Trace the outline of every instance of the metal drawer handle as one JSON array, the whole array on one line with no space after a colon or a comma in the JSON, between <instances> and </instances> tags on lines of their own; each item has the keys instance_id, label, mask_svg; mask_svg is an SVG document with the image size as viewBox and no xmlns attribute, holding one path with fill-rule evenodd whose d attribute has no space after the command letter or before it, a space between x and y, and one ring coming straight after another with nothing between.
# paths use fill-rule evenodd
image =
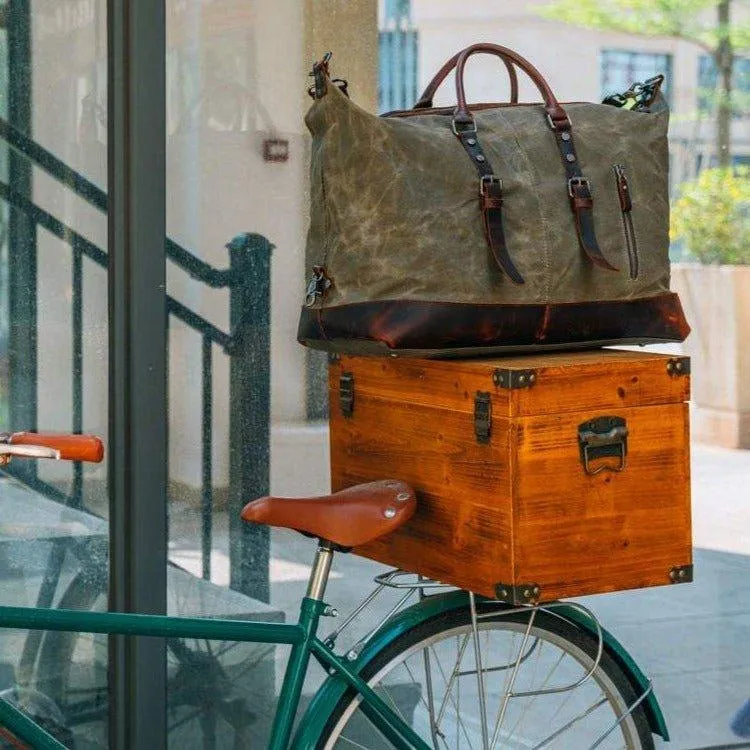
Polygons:
<instances>
[{"instance_id":1,"label":"metal drawer handle","mask_svg":"<svg viewBox=\"0 0 750 750\"><path fill-rule=\"evenodd\" d=\"M628 429L625 418L610 416L603 416L581 424L578 429L578 437L582 464L586 474L593 476L603 471L622 472L626 466ZM593 468L591 464L595 460L607 457L614 457L618 459L618 463L614 465L609 463Z\"/></svg>"}]
</instances>

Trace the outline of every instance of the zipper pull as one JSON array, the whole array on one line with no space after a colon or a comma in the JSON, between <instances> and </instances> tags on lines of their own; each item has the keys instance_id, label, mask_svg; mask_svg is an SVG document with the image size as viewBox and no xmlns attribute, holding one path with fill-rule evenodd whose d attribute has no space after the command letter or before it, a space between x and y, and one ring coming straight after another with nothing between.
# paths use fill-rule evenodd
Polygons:
<instances>
[{"instance_id":1,"label":"zipper pull","mask_svg":"<svg viewBox=\"0 0 750 750\"><path fill-rule=\"evenodd\" d=\"M622 212L630 212L632 209L632 202L629 187L625 173L625 169L623 165L615 165L614 170L616 175L618 192Z\"/></svg>"},{"instance_id":2,"label":"zipper pull","mask_svg":"<svg viewBox=\"0 0 750 750\"><path fill-rule=\"evenodd\" d=\"M310 307L314 306L318 299L323 297L326 292L332 285L332 281L328 276L323 266L313 266L313 275L307 287L305 302L306 306Z\"/></svg>"}]
</instances>

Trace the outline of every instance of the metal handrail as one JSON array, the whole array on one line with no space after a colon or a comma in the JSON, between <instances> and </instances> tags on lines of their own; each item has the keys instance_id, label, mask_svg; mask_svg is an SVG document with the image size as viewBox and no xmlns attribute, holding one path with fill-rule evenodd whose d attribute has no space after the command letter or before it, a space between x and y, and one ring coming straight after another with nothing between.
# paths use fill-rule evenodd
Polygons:
<instances>
[{"instance_id":1,"label":"metal handrail","mask_svg":"<svg viewBox=\"0 0 750 750\"><path fill-rule=\"evenodd\" d=\"M0 138L15 150L28 158L31 162L62 183L90 205L104 212L108 211L108 196L106 192L57 157L38 143L24 134L4 119L0 117ZM214 288L229 287L235 282L230 269L218 269L202 260L167 236L165 240L166 255L169 259L191 276Z\"/></svg>"},{"instance_id":2,"label":"metal handrail","mask_svg":"<svg viewBox=\"0 0 750 750\"><path fill-rule=\"evenodd\" d=\"M75 249L102 267L107 267L107 254L97 246L63 222L10 187L7 183L0 181L0 198L22 210L32 221L60 239L67 242ZM231 347L232 337L172 297L167 295L167 308L170 313L220 346L226 351Z\"/></svg>"},{"instance_id":3,"label":"metal handrail","mask_svg":"<svg viewBox=\"0 0 750 750\"><path fill-rule=\"evenodd\" d=\"M270 384L268 372L262 375L257 367L247 367L247 362L258 362L258 356L268 359L270 346L270 255L274 246L259 234L241 233L228 242L229 268L218 269L200 259L171 239L165 237L165 255L179 268L195 279L213 288L227 288L229 292L230 330L225 332L173 297L166 295L167 322L173 316L201 335L202 423L201 543L203 578L211 579L211 568L213 488L212 364L214 344L222 349L230 361L230 390L233 406L230 412L230 431L233 443L242 447L230 451L230 504L235 523L230 523L230 557L232 568L232 587L261 599L268 599L268 575L260 570L262 565L247 565L247 550L252 548L258 560L268 553L267 529L249 530L239 523L239 513L246 494L261 495L268 492ZM0 198L28 217L34 227L41 227L67 244L72 252L73 391L72 410L74 431L81 431L83 409L82 338L83 256L106 269L109 261L107 252L33 201L29 195L0 180ZM0 139L35 166L39 167L93 207L106 213L108 206L108 193L0 117ZM77 463L73 465L73 485L69 495L31 475L18 477L44 494L74 507L83 507L83 467ZM51 557L48 590L53 591L58 571ZM249 413L254 417L245 425Z\"/></svg>"}]
</instances>

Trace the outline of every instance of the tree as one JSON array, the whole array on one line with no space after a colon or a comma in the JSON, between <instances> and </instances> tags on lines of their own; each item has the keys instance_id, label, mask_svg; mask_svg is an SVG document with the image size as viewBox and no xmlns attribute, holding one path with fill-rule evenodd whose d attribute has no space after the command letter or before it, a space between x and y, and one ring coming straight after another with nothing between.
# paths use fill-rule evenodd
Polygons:
<instances>
[{"instance_id":1,"label":"tree","mask_svg":"<svg viewBox=\"0 0 750 750\"><path fill-rule=\"evenodd\" d=\"M713 59L718 75L718 94L716 104L716 147L719 166L728 167L731 163L731 132L733 75L738 53L750 50L750 23L739 23L732 20L732 8L741 4L750 7L748 0L557 0L541 8L540 13L546 17L587 28L617 31L640 36L655 37L670 37L694 43L706 51Z\"/></svg>"}]
</instances>

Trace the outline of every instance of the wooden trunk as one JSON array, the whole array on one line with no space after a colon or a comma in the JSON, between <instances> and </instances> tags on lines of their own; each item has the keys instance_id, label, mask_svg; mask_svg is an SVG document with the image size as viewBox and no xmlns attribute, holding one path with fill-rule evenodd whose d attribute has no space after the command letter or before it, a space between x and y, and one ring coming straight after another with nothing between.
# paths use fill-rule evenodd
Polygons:
<instances>
[{"instance_id":1,"label":"wooden trunk","mask_svg":"<svg viewBox=\"0 0 750 750\"><path fill-rule=\"evenodd\" d=\"M482 594L518 604L692 580L689 466L689 359L641 352L602 350L594 352L551 354L498 359L436 360L342 356L330 364L332 485L335 490L373 479L396 478L410 483L418 492L418 510L410 522L392 535L355 550L361 555Z\"/></svg>"}]
</instances>

